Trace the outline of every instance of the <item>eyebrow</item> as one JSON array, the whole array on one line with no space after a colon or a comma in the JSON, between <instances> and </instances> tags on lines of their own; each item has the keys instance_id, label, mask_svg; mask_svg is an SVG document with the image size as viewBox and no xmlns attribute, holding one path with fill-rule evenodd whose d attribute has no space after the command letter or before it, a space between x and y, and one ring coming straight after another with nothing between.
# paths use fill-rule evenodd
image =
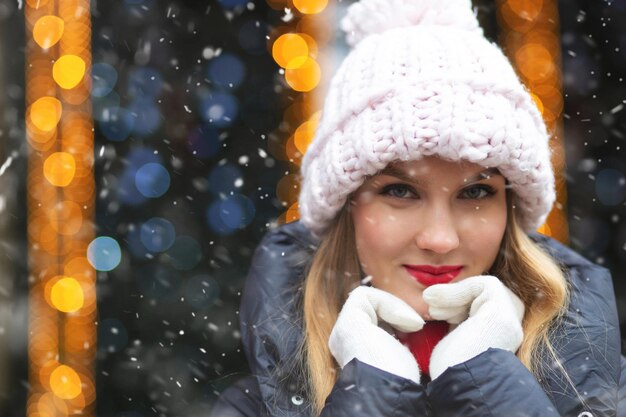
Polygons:
<instances>
[{"instance_id":1,"label":"eyebrow","mask_svg":"<svg viewBox=\"0 0 626 417\"><path fill-rule=\"evenodd\" d=\"M378 175L388 175L393 176L397 178L406 182L410 182L418 184L421 183L417 179L406 172L402 169L396 166L392 165L387 165L383 170L378 173ZM465 180L466 183L471 183L477 181L483 180L496 175L502 176L498 169L494 167L488 168L470 177Z\"/></svg>"}]
</instances>

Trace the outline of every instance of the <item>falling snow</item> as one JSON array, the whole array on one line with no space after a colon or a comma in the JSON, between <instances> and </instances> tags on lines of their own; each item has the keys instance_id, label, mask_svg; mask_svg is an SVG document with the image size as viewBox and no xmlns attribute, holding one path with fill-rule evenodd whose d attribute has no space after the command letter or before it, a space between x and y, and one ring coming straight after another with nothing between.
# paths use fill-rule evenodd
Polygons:
<instances>
[{"instance_id":1,"label":"falling snow","mask_svg":"<svg viewBox=\"0 0 626 417\"><path fill-rule=\"evenodd\" d=\"M272 28L294 26L301 17L297 9L260 2L225 0L202 2L130 0L122 2L92 2L92 104L95 140L93 155L83 159L95 165L96 237L108 237L112 240L98 240L88 260L97 267L98 315L97 336L77 345L87 350L97 340L98 407L112 407L96 414L156 416L207 415L220 392L248 370L239 327L240 302L250 262L265 232L283 221L280 216L296 201L278 191L279 180L300 171L284 152L287 141L298 126L285 118L287 109L301 115L299 96L285 86L283 74L267 51L275 35ZM626 273L626 176L625 131L626 23L617 3L599 2L584 10L570 9L561 11L563 131L557 133L564 144L567 194L560 208L568 217L569 244L587 258L611 270L617 278ZM25 33L22 0L0 5L0 55L4 63L0 84L3 95L0 118L0 196L2 263L7 272L0 284L0 293L9 300L15 325L0 325L0 341L12 341L10 379L21 394L0 396L12 416L23 413L21 399L27 388L27 330L19 330L28 314L25 282L35 282L38 277L28 277L26 260L27 164L29 157L24 120L24 38L15 33ZM622 332L626 329L626 284L615 278ZM491 3L480 0L479 12L496 27L495 8ZM319 45L320 49L334 47L332 57L346 53L339 36ZM276 262L289 258L289 251L276 252ZM347 2L338 2L336 14L343 13ZM360 283L372 284L370 275Z\"/></svg>"}]
</instances>

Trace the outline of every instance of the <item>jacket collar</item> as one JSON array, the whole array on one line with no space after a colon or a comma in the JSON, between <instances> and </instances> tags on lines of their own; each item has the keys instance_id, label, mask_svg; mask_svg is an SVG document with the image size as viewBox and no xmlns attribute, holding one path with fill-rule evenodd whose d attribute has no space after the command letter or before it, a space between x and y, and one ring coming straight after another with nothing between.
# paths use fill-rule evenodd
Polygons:
<instances>
[{"instance_id":1,"label":"jacket collar","mask_svg":"<svg viewBox=\"0 0 626 417\"><path fill-rule=\"evenodd\" d=\"M302 336L302 325L300 297L306 267L320 242L297 220L279 227L267 233L256 250L247 279L242 299L240 323L244 348L251 371L257 377L264 402L272 416L305 415L307 400L299 390L302 385L292 371L298 367L296 351ZM560 331L564 342L555 344L566 368L579 392L592 391L594 382L593 373L608 374L619 382L620 358L619 329L611 278L607 270L592 263L568 247L549 237L533 232L528 235L556 260L566 272L572 289L569 308ZM575 395L565 389L562 381L555 374L541 382L545 389L553 393L553 398L557 403L570 401ZM570 360L591 355L596 350L603 353L602 357L592 356L598 359L586 368L581 368L575 360L568 366ZM601 339L587 340L581 339L581 326L594 327L596 336ZM581 321L580 310L586 312L586 319Z\"/></svg>"}]
</instances>

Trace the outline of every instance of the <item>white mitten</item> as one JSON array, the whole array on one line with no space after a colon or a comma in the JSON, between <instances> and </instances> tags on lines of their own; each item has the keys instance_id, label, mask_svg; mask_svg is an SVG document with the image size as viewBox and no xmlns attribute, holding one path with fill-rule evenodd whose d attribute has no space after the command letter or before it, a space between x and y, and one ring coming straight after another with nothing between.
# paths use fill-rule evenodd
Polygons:
<instances>
[{"instance_id":1,"label":"white mitten","mask_svg":"<svg viewBox=\"0 0 626 417\"><path fill-rule=\"evenodd\" d=\"M379 319L404 332L414 332L419 330L424 326L424 321L416 311L403 301L391 294L373 287L360 286L353 290L349 295L335 323L328 342L331 353L342 368L355 357L361 361L377 368L419 383L420 373L417 363L410 351L393 336L377 325Z\"/></svg>"},{"instance_id":2,"label":"white mitten","mask_svg":"<svg viewBox=\"0 0 626 417\"><path fill-rule=\"evenodd\" d=\"M423 299L429 306L429 312L434 319L447 321L452 324L461 323L440 341L433 350L430 362L430 375L433 380L450 367L468 360L491 348L498 348L510 351L515 353L521 344L523 337L522 321L525 309L522 301L496 277L488 275L481 275L467 278L456 283L432 285L423 291Z\"/></svg>"}]
</instances>

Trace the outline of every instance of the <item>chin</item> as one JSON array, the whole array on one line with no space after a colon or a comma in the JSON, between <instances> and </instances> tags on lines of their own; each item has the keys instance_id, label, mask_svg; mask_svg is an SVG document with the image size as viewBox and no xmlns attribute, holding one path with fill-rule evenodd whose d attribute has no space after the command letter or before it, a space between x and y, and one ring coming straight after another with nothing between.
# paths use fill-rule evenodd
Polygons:
<instances>
[{"instance_id":1,"label":"chin","mask_svg":"<svg viewBox=\"0 0 626 417\"><path fill-rule=\"evenodd\" d=\"M412 305L413 309L425 320L430 320L430 315L428 312L428 305L422 302L420 305L416 306Z\"/></svg>"}]
</instances>

